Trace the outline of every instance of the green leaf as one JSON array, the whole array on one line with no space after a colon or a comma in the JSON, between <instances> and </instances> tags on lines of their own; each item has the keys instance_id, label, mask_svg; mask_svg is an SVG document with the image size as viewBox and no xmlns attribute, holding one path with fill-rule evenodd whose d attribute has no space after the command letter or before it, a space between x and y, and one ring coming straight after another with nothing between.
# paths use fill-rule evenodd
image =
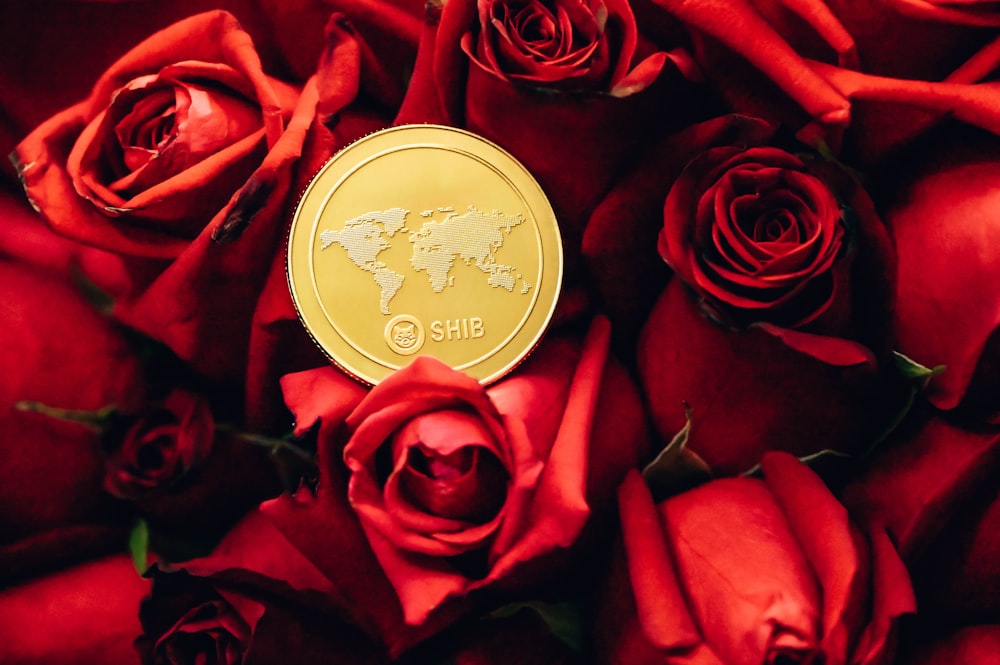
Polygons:
<instances>
[{"instance_id":1,"label":"green leaf","mask_svg":"<svg viewBox=\"0 0 1000 665\"><path fill-rule=\"evenodd\" d=\"M893 364L897 371L907 380L920 384L921 388L925 386L927 382L930 378L943 372L946 368L943 364L930 368L923 365L901 353L893 351Z\"/></svg>"},{"instance_id":2,"label":"green leaf","mask_svg":"<svg viewBox=\"0 0 1000 665\"><path fill-rule=\"evenodd\" d=\"M690 434L692 423L692 412L690 406L685 404L686 424L660 452L653 461L643 469L642 474L653 496L654 501L658 502L668 497L701 484L711 479L712 475L709 467L698 455L686 447Z\"/></svg>"},{"instance_id":3,"label":"green leaf","mask_svg":"<svg viewBox=\"0 0 1000 665\"><path fill-rule=\"evenodd\" d=\"M534 612L546 625L552 634L574 650L579 651L583 649L584 636L583 621L583 610L581 604L575 600L553 602L535 601L527 601L515 602L504 606L488 614L486 618L502 619L511 617L520 612L526 610Z\"/></svg>"},{"instance_id":4,"label":"green leaf","mask_svg":"<svg viewBox=\"0 0 1000 665\"><path fill-rule=\"evenodd\" d=\"M139 519L136 523L131 532L129 538L129 550L131 554L134 566L140 575L144 574L148 566L149 536L150 536L148 524L145 520Z\"/></svg>"}]
</instances>

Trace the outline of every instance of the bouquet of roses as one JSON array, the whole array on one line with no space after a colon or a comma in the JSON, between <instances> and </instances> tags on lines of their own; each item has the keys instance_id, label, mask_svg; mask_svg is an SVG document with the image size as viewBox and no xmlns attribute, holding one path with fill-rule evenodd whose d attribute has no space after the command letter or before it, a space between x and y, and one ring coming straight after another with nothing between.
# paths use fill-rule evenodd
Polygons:
<instances>
[{"instance_id":1,"label":"bouquet of roses","mask_svg":"<svg viewBox=\"0 0 1000 665\"><path fill-rule=\"evenodd\" d=\"M0 306L4 323L0 357L0 663L915 663L996 663L1000 647L1000 11L994 2L915 0L323 0L148 3L15 3L0 20L0 138L9 157L0 194ZM287 239L297 201L325 162L355 140L381 129L416 122L462 128L502 146L536 177L557 215L565 254L563 289L549 330L527 361L488 386L428 355L372 386L359 383L323 356L298 318L286 275Z\"/></svg>"}]
</instances>

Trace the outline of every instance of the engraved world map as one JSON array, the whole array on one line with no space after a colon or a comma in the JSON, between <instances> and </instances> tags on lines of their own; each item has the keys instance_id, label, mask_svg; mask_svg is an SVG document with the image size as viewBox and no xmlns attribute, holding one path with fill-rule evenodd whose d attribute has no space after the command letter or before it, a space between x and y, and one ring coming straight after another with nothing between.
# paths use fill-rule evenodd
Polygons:
<instances>
[{"instance_id":1,"label":"engraved world map","mask_svg":"<svg viewBox=\"0 0 1000 665\"><path fill-rule=\"evenodd\" d=\"M520 279L520 294L527 294L532 288L514 266L497 263L496 256L512 229L524 223L522 215L506 215L496 210L486 213L470 205L465 213L457 214L451 206L422 211L419 216L426 219L419 230L411 232L405 225L410 211L400 208L369 212L346 221L342 230L323 230L319 236L323 251L336 243L345 250L349 259L360 269L370 273L380 290L380 310L382 314L390 314L390 302L404 284L405 276L389 267L378 255L392 246L390 239L408 233L408 240L413 245L410 265L415 272L426 271L433 292L439 293L454 285L453 266L459 258L467 265L472 265L484 273L489 286L513 292ZM445 213L445 218L440 221L433 219L434 213Z\"/></svg>"}]
</instances>

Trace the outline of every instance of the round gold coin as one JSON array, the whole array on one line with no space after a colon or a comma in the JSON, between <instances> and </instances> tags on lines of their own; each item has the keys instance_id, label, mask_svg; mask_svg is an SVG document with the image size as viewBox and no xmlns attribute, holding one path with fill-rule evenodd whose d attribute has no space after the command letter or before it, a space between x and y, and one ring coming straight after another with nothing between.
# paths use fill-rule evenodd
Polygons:
<instances>
[{"instance_id":1,"label":"round gold coin","mask_svg":"<svg viewBox=\"0 0 1000 665\"><path fill-rule=\"evenodd\" d=\"M512 369L537 345L549 322L560 291L563 259L560 236L553 210L537 182L517 160L494 144L469 132L443 126L409 125L387 129L362 138L335 155L314 178L299 203L290 230L287 267L290 289L302 322L325 353L347 373L373 384L422 355L431 355L487 384Z\"/></svg>"}]
</instances>

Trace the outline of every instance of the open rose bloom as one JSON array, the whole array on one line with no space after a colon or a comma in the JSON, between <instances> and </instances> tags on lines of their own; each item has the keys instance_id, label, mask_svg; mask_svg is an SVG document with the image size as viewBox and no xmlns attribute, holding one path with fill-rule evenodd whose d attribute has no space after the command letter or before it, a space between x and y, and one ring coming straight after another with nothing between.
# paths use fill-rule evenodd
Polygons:
<instances>
[{"instance_id":1,"label":"open rose bloom","mask_svg":"<svg viewBox=\"0 0 1000 665\"><path fill-rule=\"evenodd\" d=\"M462 664L888 665L997 662L1000 600L1000 3L981 0L188 0L181 2L7 3L0 34L0 191L0 663ZM434 357L431 343L375 385L361 383L323 354L300 318L288 283L287 239L300 199L322 165L356 139L389 127L423 123L471 131L507 151L535 178L553 208L562 241L561 289L548 329L512 371L486 384ZM519 265L502 233L477 267ZM363 209L386 210L395 184L388 178Z\"/></svg>"}]
</instances>

